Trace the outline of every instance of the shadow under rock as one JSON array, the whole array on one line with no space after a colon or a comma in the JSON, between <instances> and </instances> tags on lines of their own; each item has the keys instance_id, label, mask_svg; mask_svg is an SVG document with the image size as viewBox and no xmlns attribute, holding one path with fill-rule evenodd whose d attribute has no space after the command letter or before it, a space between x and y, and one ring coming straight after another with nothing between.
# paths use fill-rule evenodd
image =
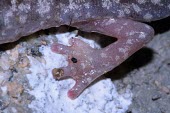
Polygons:
<instances>
[{"instance_id":1,"label":"shadow under rock","mask_svg":"<svg viewBox=\"0 0 170 113\"><path fill-rule=\"evenodd\" d=\"M105 77L110 78L113 80L120 79L126 77L128 73L129 73L135 69L137 69L146 65L152 61L154 52L152 49L145 47L143 47L143 48L139 50L130 57L128 59L118 66L111 71L106 73L107 74L104 74ZM87 39L91 39L98 43L102 48L103 48L117 41L117 38L112 37L101 34L95 33L89 33L81 31L79 31L79 35L80 35L87 38ZM97 81L96 79L94 82Z\"/></svg>"},{"instance_id":2,"label":"shadow under rock","mask_svg":"<svg viewBox=\"0 0 170 113\"><path fill-rule=\"evenodd\" d=\"M170 30L170 15L169 17L159 20L148 23L145 23L153 27L155 31L155 34L158 34L166 32Z\"/></svg>"},{"instance_id":3,"label":"shadow under rock","mask_svg":"<svg viewBox=\"0 0 170 113\"><path fill-rule=\"evenodd\" d=\"M127 74L134 70L135 69L141 68L142 67L146 65L152 61L153 57L153 55L154 51L152 49L145 47L141 49L134 54L121 64L115 68L111 71L105 74L105 77L110 78L113 80L116 80L121 79L127 76Z\"/></svg>"}]
</instances>

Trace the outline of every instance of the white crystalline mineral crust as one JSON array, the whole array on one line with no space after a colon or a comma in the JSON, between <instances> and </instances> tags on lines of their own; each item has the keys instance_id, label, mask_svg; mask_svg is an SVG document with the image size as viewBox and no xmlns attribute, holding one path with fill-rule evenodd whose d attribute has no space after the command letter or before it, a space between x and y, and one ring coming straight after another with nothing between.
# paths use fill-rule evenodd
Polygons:
<instances>
[{"instance_id":1,"label":"white crystalline mineral crust","mask_svg":"<svg viewBox=\"0 0 170 113\"><path fill-rule=\"evenodd\" d=\"M49 46L40 46L40 52L44 55L42 56L45 61L46 62L42 62L33 57L29 56L30 64L30 68L31 74L27 74L27 77L32 88L33 89L29 90L29 94L35 96L35 100L32 101L29 105L29 106L34 112L35 113L124 113L128 108L128 107L131 103L132 98L132 94L130 90L125 90L127 91L123 94L118 94L118 93L114 84L110 79L103 79L92 85L85 90L77 99L73 100L69 99L67 96L67 91L73 86L75 82L74 81L70 79L58 81L55 81L52 76L51 71L53 68L57 68L62 67L67 65L67 63L64 56L54 53L51 51ZM58 38L58 42L67 45L68 43L68 39L75 36L75 34L66 33L64 34L56 35L56 38ZM96 47L95 43L91 41L87 41L91 43L90 44L90 45Z\"/></svg>"}]
</instances>

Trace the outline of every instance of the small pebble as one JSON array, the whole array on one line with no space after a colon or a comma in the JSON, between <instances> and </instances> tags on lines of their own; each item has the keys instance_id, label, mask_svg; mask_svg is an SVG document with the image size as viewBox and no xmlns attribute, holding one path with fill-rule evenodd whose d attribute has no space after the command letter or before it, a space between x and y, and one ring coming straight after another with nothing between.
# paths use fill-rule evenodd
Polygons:
<instances>
[{"instance_id":1,"label":"small pebble","mask_svg":"<svg viewBox=\"0 0 170 113\"><path fill-rule=\"evenodd\" d=\"M170 94L170 89L168 87L162 86L161 88L163 92L167 93L165 94Z\"/></svg>"},{"instance_id":2,"label":"small pebble","mask_svg":"<svg viewBox=\"0 0 170 113\"><path fill-rule=\"evenodd\" d=\"M155 95L152 97L152 101L155 101L161 98L161 95Z\"/></svg>"},{"instance_id":3,"label":"small pebble","mask_svg":"<svg viewBox=\"0 0 170 113\"><path fill-rule=\"evenodd\" d=\"M27 67L29 64L29 59L26 57L22 58L21 58L19 63L18 66L18 67L23 68Z\"/></svg>"}]
</instances>

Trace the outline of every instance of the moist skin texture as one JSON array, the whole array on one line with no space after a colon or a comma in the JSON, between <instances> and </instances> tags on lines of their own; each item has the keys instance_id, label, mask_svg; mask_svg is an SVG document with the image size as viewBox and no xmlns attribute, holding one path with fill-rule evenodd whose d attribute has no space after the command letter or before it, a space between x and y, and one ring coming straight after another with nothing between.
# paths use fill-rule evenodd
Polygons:
<instances>
[{"instance_id":1,"label":"moist skin texture","mask_svg":"<svg viewBox=\"0 0 170 113\"><path fill-rule=\"evenodd\" d=\"M154 34L154 30L149 26L140 22L148 22L158 20L170 16L170 0L35 0L37 1L29 0L2 0L0 4L0 44L11 42L15 41L22 37L30 34L42 29L46 29L52 27L57 27L61 25L68 25L76 27L83 31L92 32L90 31L96 32L117 38L116 42L104 48L100 49L94 49L85 43L78 39L71 39L70 42L71 46L65 46L54 42L51 48L54 52L68 55L68 66L60 69L55 69L52 71L55 79L62 79L68 77L73 78L76 82L73 88L68 91L68 96L72 99L77 98L81 93L90 83L103 74L111 70L122 62L148 42L152 38Z\"/></svg>"}]
</instances>

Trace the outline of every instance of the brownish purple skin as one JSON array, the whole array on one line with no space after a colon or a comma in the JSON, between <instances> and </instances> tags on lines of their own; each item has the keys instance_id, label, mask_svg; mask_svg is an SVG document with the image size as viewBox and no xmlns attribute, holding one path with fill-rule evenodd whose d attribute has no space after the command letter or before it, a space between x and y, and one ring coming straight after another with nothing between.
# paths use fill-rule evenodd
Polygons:
<instances>
[{"instance_id":1,"label":"brownish purple skin","mask_svg":"<svg viewBox=\"0 0 170 113\"><path fill-rule=\"evenodd\" d=\"M154 30L149 26L139 22L148 22L157 20L168 17L170 14L170 0L33 0L1 0L0 7L0 44L11 42L15 41L22 37L30 34L42 29L46 29L52 27L57 27L61 25L70 25L78 28L84 31L91 32L91 31L101 33L112 37L116 37L118 40L114 43L104 48L100 49L94 49L85 43L78 39L71 39L70 42L71 46L66 46L56 43L52 45L52 51L58 53L67 55L67 59L69 63L68 66L60 69L55 69L53 72L55 79L62 79L66 77L70 77L74 79L76 83L73 88L69 90L68 95L71 99L77 98L89 84L102 75L107 72L111 70L117 66L142 47L151 40L154 34ZM73 62L72 59L73 57L77 59L77 62ZM59 73L55 70L59 70L63 73Z\"/></svg>"}]
</instances>

